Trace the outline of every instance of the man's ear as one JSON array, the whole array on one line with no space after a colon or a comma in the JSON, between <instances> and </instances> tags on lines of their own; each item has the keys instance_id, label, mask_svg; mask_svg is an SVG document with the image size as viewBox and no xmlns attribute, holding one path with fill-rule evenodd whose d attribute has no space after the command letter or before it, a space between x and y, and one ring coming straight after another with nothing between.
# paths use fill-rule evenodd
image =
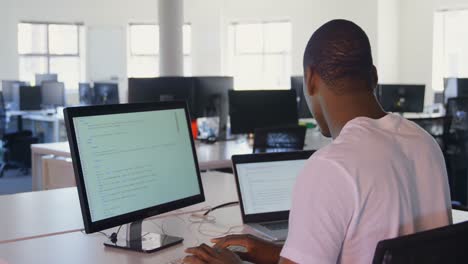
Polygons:
<instances>
[{"instance_id":1,"label":"man's ear","mask_svg":"<svg viewBox=\"0 0 468 264\"><path fill-rule=\"evenodd\" d=\"M316 73L314 68L310 66L306 66L305 71L304 84L306 89L304 90L306 91L308 96L314 95L317 91L316 90Z\"/></svg>"}]
</instances>

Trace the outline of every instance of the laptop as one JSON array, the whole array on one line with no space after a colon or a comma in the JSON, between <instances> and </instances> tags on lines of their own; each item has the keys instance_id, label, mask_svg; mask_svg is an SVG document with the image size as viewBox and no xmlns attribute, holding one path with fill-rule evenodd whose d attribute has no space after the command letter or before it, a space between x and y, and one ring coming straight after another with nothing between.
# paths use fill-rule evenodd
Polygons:
<instances>
[{"instance_id":1,"label":"laptop","mask_svg":"<svg viewBox=\"0 0 468 264\"><path fill-rule=\"evenodd\" d=\"M232 156L233 167L239 199L243 223L249 226L263 235L275 241L281 241L286 239L288 231L288 222L292 193L296 178L303 167L307 159L312 155L314 151L300 151L298 152L268 153L259 154L237 155Z\"/></svg>"}]
</instances>

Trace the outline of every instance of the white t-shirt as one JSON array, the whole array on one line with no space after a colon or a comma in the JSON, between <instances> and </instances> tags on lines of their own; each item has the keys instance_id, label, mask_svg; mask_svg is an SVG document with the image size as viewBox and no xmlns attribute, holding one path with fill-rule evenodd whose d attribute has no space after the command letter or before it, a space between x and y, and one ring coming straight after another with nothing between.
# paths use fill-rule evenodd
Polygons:
<instances>
[{"instance_id":1,"label":"white t-shirt","mask_svg":"<svg viewBox=\"0 0 468 264\"><path fill-rule=\"evenodd\" d=\"M281 256L297 263L371 263L377 243L381 240L447 225L451 223L451 203L446 169L442 152L433 138L414 123L394 114L389 114L378 120L362 117L355 118L346 124L337 138L329 145L316 152L307 162L297 179L294 189L290 214L288 238L282 251Z\"/></svg>"}]
</instances>

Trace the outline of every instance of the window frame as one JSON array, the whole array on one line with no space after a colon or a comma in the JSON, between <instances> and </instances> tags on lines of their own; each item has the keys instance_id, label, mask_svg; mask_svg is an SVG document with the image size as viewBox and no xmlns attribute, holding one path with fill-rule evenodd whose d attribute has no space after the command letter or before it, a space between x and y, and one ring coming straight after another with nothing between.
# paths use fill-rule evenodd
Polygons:
<instances>
[{"instance_id":1,"label":"window frame","mask_svg":"<svg viewBox=\"0 0 468 264\"><path fill-rule=\"evenodd\" d=\"M158 30L156 31L159 32L159 25L158 23L148 22L130 22L132 23L128 23L128 41L127 39L128 46L128 60L132 60L132 58L147 58L156 59L156 60L158 64L160 59L160 55L159 51L153 54L135 53L133 53L132 44L131 46L132 40L131 27L134 26L156 26ZM190 52L188 53L183 52L184 66L185 64L185 60L187 59L191 59L192 53L192 48L190 47ZM190 39L192 36L192 23L188 22L183 24L183 27L188 26L189 26L190 30ZM129 62L127 60L127 73L128 77L134 77L129 74L128 66ZM160 76L160 72L156 72L155 76ZM192 45L192 41L190 41L190 46L193 46ZM184 75L186 74L184 71ZM191 71L190 74L191 76Z\"/></svg>"},{"instance_id":2,"label":"window frame","mask_svg":"<svg viewBox=\"0 0 468 264\"><path fill-rule=\"evenodd\" d=\"M234 64L235 58L251 56L257 57L261 57L262 64L262 68L261 70L262 74L266 73L266 62L267 57L272 56L282 56L282 60L286 62L282 64L282 68L286 71L286 75L288 70L286 68L289 64L285 61L289 59L289 63L291 66L292 54L292 21L289 19L280 19L276 20L253 20L235 21L231 21L228 25L228 27L232 27L232 35L233 39L229 40L231 42L231 49L229 58L230 62L229 68L232 73L234 73L236 67ZM290 27L290 42L289 51L281 51L271 52L267 51L266 46L266 34L265 25L270 24L275 24L278 23L288 23ZM237 25L261 25L262 29L262 48L261 52L243 52L238 50L237 43ZM281 86L274 87L274 89L286 89L290 87L287 84L285 87ZM237 88L241 90L245 90L245 88Z\"/></svg>"},{"instance_id":3,"label":"window frame","mask_svg":"<svg viewBox=\"0 0 468 264\"><path fill-rule=\"evenodd\" d=\"M18 26L21 24L40 25L46 25L46 53L21 53L18 48L17 53L19 57L30 58L45 58L47 66L47 73L50 73L51 58L78 58L81 64L81 50L80 46L81 40L80 28L85 25L82 23L78 23L56 22L49 22L27 21L19 21ZM51 53L50 48L49 36L50 36L49 30L50 25L59 25L57 26L63 25L74 26L76 27L77 41L77 52L75 53L61 54L57 54ZM19 31L17 34L19 38ZM16 47L19 48L19 45Z\"/></svg>"}]
</instances>

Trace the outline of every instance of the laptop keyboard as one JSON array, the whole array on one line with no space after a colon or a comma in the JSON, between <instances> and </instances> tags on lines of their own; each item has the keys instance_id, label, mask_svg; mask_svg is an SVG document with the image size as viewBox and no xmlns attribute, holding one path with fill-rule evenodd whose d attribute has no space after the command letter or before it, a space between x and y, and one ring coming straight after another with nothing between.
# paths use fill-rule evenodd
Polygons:
<instances>
[{"instance_id":1,"label":"laptop keyboard","mask_svg":"<svg viewBox=\"0 0 468 264\"><path fill-rule=\"evenodd\" d=\"M288 222L275 222L273 223L267 223L259 224L262 226L268 229L273 231L280 230L288 229Z\"/></svg>"}]
</instances>

